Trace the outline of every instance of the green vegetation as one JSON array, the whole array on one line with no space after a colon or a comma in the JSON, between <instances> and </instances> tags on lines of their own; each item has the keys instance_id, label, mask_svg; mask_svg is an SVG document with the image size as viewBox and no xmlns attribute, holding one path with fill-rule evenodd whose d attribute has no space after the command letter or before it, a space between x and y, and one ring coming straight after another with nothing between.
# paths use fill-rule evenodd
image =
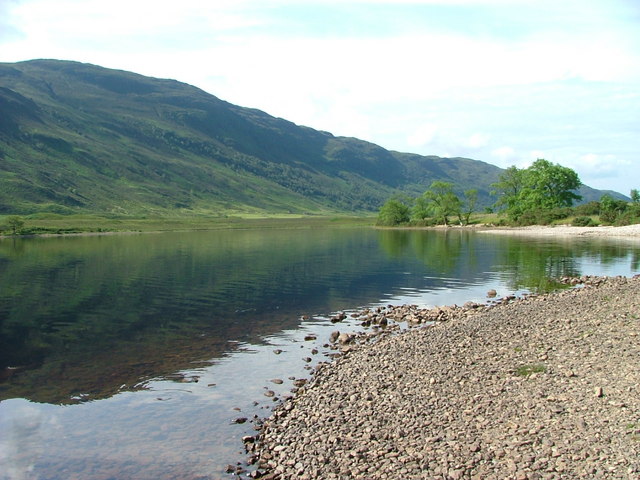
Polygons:
<instances>
[{"instance_id":1,"label":"green vegetation","mask_svg":"<svg viewBox=\"0 0 640 480\"><path fill-rule=\"evenodd\" d=\"M10 216L5 219L5 229L9 230L14 236L21 230L24 225L24 221L21 217L17 216Z\"/></svg>"},{"instance_id":2,"label":"green vegetation","mask_svg":"<svg viewBox=\"0 0 640 480\"><path fill-rule=\"evenodd\" d=\"M471 215L475 213L478 201L478 191L475 189L471 189L464 191L464 199L461 204L457 211L458 217L461 225L467 225L470 223Z\"/></svg>"},{"instance_id":3,"label":"green vegetation","mask_svg":"<svg viewBox=\"0 0 640 480\"><path fill-rule=\"evenodd\" d=\"M582 185L576 172L568 168L553 164L543 159L538 159L532 166L526 169L519 169L513 166L500 175L499 181L492 185L494 189L493 193L499 196L495 206L498 210L505 212L511 221L521 224L549 223L543 220L548 213L572 206L573 202L582 198L574 192Z\"/></svg>"},{"instance_id":4,"label":"green vegetation","mask_svg":"<svg viewBox=\"0 0 640 480\"><path fill-rule=\"evenodd\" d=\"M497 211L499 215L506 215L506 220L491 221L485 216L485 223L504 225L547 225L557 223L569 223L575 226L595 226L600 224L625 225L640 222L640 195L636 189L631 191L631 202L616 198L606 192L597 202L593 200L572 208L573 203L583 198L576 192L582 185L575 171L539 158L530 168L522 169L512 166L499 175L498 181L492 184L492 194L499 196L493 208L485 208L486 211ZM464 190L462 200L456 193L456 186L451 182L434 181L428 190L413 200L395 200L387 202L380 211L377 224L383 226L411 225L432 226L438 224L449 225L451 216L456 216L460 225L469 225L478 205L478 191L474 189Z\"/></svg>"},{"instance_id":5,"label":"green vegetation","mask_svg":"<svg viewBox=\"0 0 640 480\"><path fill-rule=\"evenodd\" d=\"M419 196L435 181L453 184L455 193L461 200L466 192L476 189L475 197L455 214L463 224L470 220L469 208L487 208L492 202L489 186L497 181L502 170L486 163L464 158L444 158L389 151L371 143L302 127L260 111L231 105L197 88L172 80L161 80L76 62L40 60L0 65L0 215L30 216L34 214L93 215L123 219L201 217L218 219L232 216L313 215L358 215L376 212L387 199L400 195ZM587 200L599 200L601 193L583 186L579 192ZM29 228L36 228L27 217Z\"/></svg>"},{"instance_id":6,"label":"green vegetation","mask_svg":"<svg viewBox=\"0 0 640 480\"><path fill-rule=\"evenodd\" d=\"M592 217L588 216L578 216L573 219L571 224L573 225L571 226L579 226L583 227L590 226L596 226L597 222L594 221Z\"/></svg>"},{"instance_id":7,"label":"green vegetation","mask_svg":"<svg viewBox=\"0 0 640 480\"><path fill-rule=\"evenodd\" d=\"M204 216L148 217L132 217L104 216L88 214L70 215L48 214L35 214L24 217L25 225L18 232L23 235L70 234L81 233L132 232L193 231L205 230L295 228L328 228L371 226L376 219L371 216L354 217L350 216L311 216L277 215L258 217L250 216L208 217ZM12 233L5 220L0 217L0 235Z\"/></svg>"},{"instance_id":8,"label":"green vegetation","mask_svg":"<svg viewBox=\"0 0 640 480\"><path fill-rule=\"evenodd\" d=\"M478 192L475 188L464 191L464 196L462 201L454 191L454 183L439 181L434 181L428 190L415 199L408 198L402 199L394 198L387 201L380 210L377 221L377 225L384 226L393 226L405 224L424 225L442 224L446 226L450 224L450 217L456 216L460 225L470 224L471 216L475 211L478 200Z\"/></svg>"},{"instance_id":9,"label":"green vegetation","mask_svg":"<svg viewBox=\"0 0 640 480\"><path fill-rule=\"evenodd\" d=\"M427 212L435 218L436 222L440 222L445 226L449 224L449 217L460 211L461 204L459 199L453 191L453 184L448 182L438 181L434 181L426 192L421 196L422 204L420 207L421 215Z\"/></svg>"},{"instance_id":10,"label":"green vegetation","mask_svg":"<svg viewBox=\"0 0 640 480\"><path fill-rule=\"evenodd\" d=\"M396 198L392 198L386 202L380 209L378 217L377 224L383 226L392 226L407 223L410 219L410 206L401 200Z\"/></svg>"},{"instance_id":11,"label":"green vegetation","mask_svg":"<svg viewBox=\"0 0 640 480\"><path fill-rule=\"evenodd\" d=\"M189 85L74 62L39 60L0 65L0 214L28 216L35 213L82 214L129 217L234 216L358 214L376 212L386 199L398 194L419 195L433 180L454 181L466 189L478 186L479 202L489 202L489 185L497 179L500 168L470 159L429 157L394 152L354 138L346 138L300 126L254 109L238 107Z\"/></svg>"},{"instance_id":12,"label":"green vegetation","mask_svg":"<svg viewBox=\"0 0 640 480\"><path fill-rule=\"evenodd\" d=\"M599 215L602 222L608 224L619 226L640 223L640 198L638 198L638 192L635 189L631 191L632 202L630 203L615 199L606 193L600 200L599 205Z\"/></svg>"},{"instance_id":13,"label":"green vegetation","mask_svg":"<svg viewBox=\"0 0 640 480\"><path fill-rule=\"evenodd\" d=\"M546 372L546 367L542 364L530 364L528 365L524 365L517 368L515 374L522 377L527 377L533 374L538 373L542 373Z\"/></svg>"}]
</instances>

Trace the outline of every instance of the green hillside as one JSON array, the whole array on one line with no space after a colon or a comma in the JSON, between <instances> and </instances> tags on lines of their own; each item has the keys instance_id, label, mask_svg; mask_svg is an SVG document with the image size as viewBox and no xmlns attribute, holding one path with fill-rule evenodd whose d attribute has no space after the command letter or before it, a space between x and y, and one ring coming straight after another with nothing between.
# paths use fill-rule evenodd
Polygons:
<instances>
[{"instance_id":1,"label":"green hillside","mask_svg":"<svg viewBox=\"0 0 640 480\"><path fill-rule=\"evenodd\" d=\"M376 145L353 138L338 137L295 124L254 109L238 107L187 84L73 62L53 60L38 60L0 65L0 214L45 212L66 213L90 212L129 215L183 213L216 215L234 213L314 213L375 211L389 196L401 192L416 195L423 192L434 179L454 182L461 190L478 187L482 204L491 204L489 184L495 181L502 169L483 162L460 158L427 157L389 151Z\"/></svg>"}]
</instances>

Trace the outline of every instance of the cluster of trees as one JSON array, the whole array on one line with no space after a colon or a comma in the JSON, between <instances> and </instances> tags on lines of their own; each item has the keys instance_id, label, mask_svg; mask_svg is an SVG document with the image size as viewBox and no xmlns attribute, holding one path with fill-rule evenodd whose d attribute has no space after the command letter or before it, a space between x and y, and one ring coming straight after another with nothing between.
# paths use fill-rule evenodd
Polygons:
<instances>
[{"instance_id":1,"label":"cluster of trees","mask_svg":"<svg viewBox=\"0 0 640 480\"><path fill-rule=\"evenodd\" d=\"M378 225L391 226L411 222L423 224L436 223L448 225L452 218L456 218L460 224L465 225L469 223L471 215L475 212L478 196L477 190L473 189L466 190L462 199L454 193L454 185L448 182L440 181L434 181L426 192L421 196L415 199L395 197L389 200L381 207L378 218Z\"/></svg>"},{"instance_id":2,"label":"cluster of trees","mask_svg":"<svg viewBox=\"0 0 640 480\"><path fill-rule=\"evenodd\" d=\"M573 209L576 216L572 223L576 225L586 226L598 224L594 221L593 217L597 215L601 223L619 226L640 223L640 192L636 189L632 189L630 194L631 202L615 199L607 194L603 195L598 202L591 202L578 206Z\"/></svg>"},{"instance_id":3,"label":"cluster of trees","mask_svg":"<svg viewBox=\"0 0 640 480\"><path fill-rule=\"evenodd\" d=\"M581 196L575 192L582 184L576 172L569 168L553 164L545 159L538 159L529 168L519 169L514 166L510 167L500 176L499 181L493 184L492 194L498 195L498 199L494 206L499 211L503 211L513 222L518 222L523 215L541 211L557 209L572 206L574 201L581 200Z\"/></svg>"},{"instance_id":4,"label":"cluster of trees","mask_svg":"<svg viewBox=\"0 0 640 480\"><path fill-rule=\"evenodd\" d=\"M544 159L538 159L528 168L520 169L514 166L507 169L492 186L491 194L497 196L497 200L489 211L495 211L506 216L510 223L518 225L546 224L575 215L574 225L591 225L598 224L592 217L598 215L601 223L620 225L640 222L640 195L636 189L631 192L632 203L614 199L608 195L604 195L599 202L591 202L571 209L575 201L582 200L576 191L582 184L576 172L569 168L554 164ZM448 225L453 217L462 225L468 224L472 214L476 211L478 192L474 189L465 191L461 198L454 193L454 184L436 180L423 195L415 199L398 197L388 200L379 210L378 225L389 226L402 224L431 225L439 224Z\"/></svg>"}]
</instances>

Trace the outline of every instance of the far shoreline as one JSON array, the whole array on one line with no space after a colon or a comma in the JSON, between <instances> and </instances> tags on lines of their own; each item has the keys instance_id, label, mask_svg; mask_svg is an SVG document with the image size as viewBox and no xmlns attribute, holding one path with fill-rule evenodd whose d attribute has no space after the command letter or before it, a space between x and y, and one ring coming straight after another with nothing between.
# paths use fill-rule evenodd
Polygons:
<instances>
[{"instance_id":1,"label":"far shoreline","mask_svg":"<svg viewBox=\"0 0 640 480\"><path fill-rule=\"evenodd\" d=\"M383 227L378 226L377 228L385 230L422 230L445 231L471 231L481 233L492 233L504 235L540 236L555 237L596 237L625 238L640 239L640 224L636 224L625 226L606 226L584 227L565 225L537 225L517 227L494 226L485 224L476 224L466 226L454 225L426 227L413 226Z\"/></svg>"},{"instance_id":2,"label":"far shoreline","mask_svg":"<svg viewBox=\"0 0 640 480\"><path fill-rule=\"evenodd\" d=\"M568 236L593 237L620 237L640 239L640 224L636 224L625 226L607 226L585 227L565 225L549 226L537 226L515 227L503 228L505 227L490 227L484 228L477 230L483 233L491 233L513 235L525 235L555 237Z\"/></svg>"},{"instance_id":3,"label":"far shoreline","mask_svg":"<svg viewBox=\"0 0 640 480\"><path fill-rule=\"evenodd\" d=\"M247 229L349 227L365 227L383 230L401 230L466 231L504 235L547 237L620 238L635 240L640 239L640 224L621 226L600 226L586 227L566 225L498 226L481 223L468 225L408 226L376 226L372 217L310 216L308 217L267 217L245 218L239 217L217 218L209 221L202 219L182 221L184 219L172 218L164 220L154 219L147 223L145 219L116 220L124 229L111 229L107 226L98 231L89 229L82 231L82 226L74 227L81 231L32 233L24 234L0 234L0 240L15 239L50 238L84 237L176 232L194 232L224 230L240 230ZM129 222L131 229L125 227Z\"/></svg>"},{"instance_id":4,"label":"far shoreline","mask_svg":"<svg viewBox=\"0 0 640 480\"><path fill-rule=\"evenodd\" d=\"M29 221L29 227L51 230L34 233L15 234L0 234L0 240L13 239L56 238L125 235L177 232L199 232L210 231L287 228L298 229L317 228L372 227L375 221L374 217L367 217L332 215L303 216L242 217L236 216L208 218L204 217L192 218L187 217L153 218L121 218L111 219L100 217L86 219L82 218L61 218Z\"/></svg>"}]
</instances>

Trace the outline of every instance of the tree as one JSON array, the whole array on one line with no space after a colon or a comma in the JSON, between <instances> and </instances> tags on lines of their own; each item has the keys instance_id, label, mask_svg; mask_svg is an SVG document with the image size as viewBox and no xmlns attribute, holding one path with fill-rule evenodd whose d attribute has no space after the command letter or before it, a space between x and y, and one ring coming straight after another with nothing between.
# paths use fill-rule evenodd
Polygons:
<instances>
[{"instance_id":1,"label":"tree","mask_svg":"<svg viewBox=\"0 0 640 480\"><path fill-rule=\"evenodd\" d=\"M524 183L525 171L514 166L510 166L499 177L499 181L490 185L493 189L491 192L492 195L498 195L498 199L494 205L497 211L505 211L509 217L516 219L522 212L519 202L520 194L524 187Z\"/></svg>"},{"instance_id":2,"label":"tree","mask_svg":"<svg viewBox=\"0 0 640 480\"><path fill-rule=\"evenodd\" d=\"M636 204L640 204L640 192L636 189L632 189L630 193L630 198L631 196L632 203Z\"/></svg>"},{"instance_id":3,"label":"tree","mask_svg":"<svg viewBox=\"0 0 640 480\"><path fill-rule=\"evenodd\" d=\"M627 203L621 200L617 200L605 193L600 199L600 215L599 213L600 220L606 223L614 223L618 217L624 213L627 207Z\"/></svg>"},{"instance_id":4,"label":"tree","mask_svg":"<svg viewBox=\"0 0 640 480\"><path fill-rule=\"evenodd\" d=\"M538 159L526 171L524 179L524 188L520 195L524 197L525 210L561 208L572 206L574 201L583 198L574 192L582 185L576 172L570 168L555 164L543 159Z\"/></svg>"},{"instance_id":5,"label":"tree","mask_svg":"<svg viewBox=\"0 0 640 480\"><path fill-rule=\"evenodd\" d=\"M393 226L409 222L410 218L410 207L404 202L395 198L387 201L380 209L378 216L377 224L384 226Z\"/></svg>"},{"instance_id":6,"label":"tree","mask_svg":"<svg viewBox=\"0 0 640 480\"><path fill-rule=\"evenodd\" d=\"M21 217L17 216L9 216L6 220L6 226L12 230L13 235L15 235L19 229L20 229L24 226L24 222Z\"/></svg>"},{"instance_id":7,"label":"tree","mask_svg":"<svg viewBox=\"0 0 640 480\"><path fill-rule=\"evenodd\" d=\"M458 212L458 217L462 225L468 225L470 220L471 215L475 212L477 202L478 198L478 191L475 189L469 189L464 192L464 201L460 203L460 206Z\"/></svg>"},{"instance_id":8,"label":"tree","mask_svg":"<svg viewBox=\"0 0 640 480\"><path fill-rule=\"evenodd\" d=\"M493 184L492 194L500 195L496 203L495 207L505 212L513 220L517 220L526 212L534 212L572 206L574 200L580 200L581 196L574 192L582 184L576 172L569 168L554 164L544 159L538 159L532 166L526 169L519 169L514 166L508 168L499 178L499 182Z\"/></svg>"},{"instance_id":9,"label":"tree","mask_svg":"<svg viewBox=\"0 0 640 480\"><path fill-rule=\"evenodd\" d=\"M453 191L453 184L442 181L434 181L423 195L423 197L431 209L437 220L441 220L445 226L449 223L448 217L457 213L460 209L460 201Z\"/></svg>"},{"instance_id":10,"label":"tree","mask_svg":"<svg viewBox=\"0 0 640 480\"><path fill-rule=\"evenodd\" d=\"M412 218L416 220L423 220L426 218L433 216L433 209L430 201L422 195L416 198L412 210Z\"/></svg>"}]
</instances>

